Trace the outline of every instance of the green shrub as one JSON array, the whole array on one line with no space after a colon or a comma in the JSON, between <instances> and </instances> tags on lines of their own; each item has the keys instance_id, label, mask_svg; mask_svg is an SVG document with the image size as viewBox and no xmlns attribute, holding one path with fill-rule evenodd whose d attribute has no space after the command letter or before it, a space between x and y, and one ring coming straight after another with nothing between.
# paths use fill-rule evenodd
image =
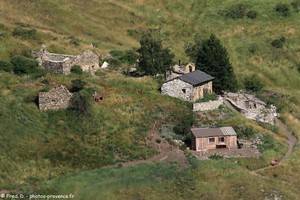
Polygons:
<instances>
[{"instance_id":1,"label":"green shrub","mask_svg":"<svg viewBox=\"0 0 300 200\"><path fill-rule=\"evenodd\" d=\"M72 80L71 88L70 91L73 92L78 92L82 90L82 88L83 90L86 84L86 82L81 80L82 79L74 79L76 80Z\"/></svg>"},{"instance_id":2,"label":"green shrub","mask_svg":"<svg viewBox=\"0 0 300 200\"><path fill-rule=\"evenodd\" d=\"M286 38L282 36L282 37L279 38L272 41L271 44L273 47L278 48L283 48L284 45L286 41Z\"/></svg>"},{"instance_id":3,"label":"green shrub","mask_svg":"<svg viewBox=\"0 0 300 200\"><path fill-rule=\"evenodd\" d=\"M247 15L247 17L251 19L255 19L257 16L257 12L253 10L249 10L251 11L248 11L246 15Z\"/></svg>"},{"instance_id":4,"label":"green shrub","mask_svg":"<svg viewBox=\"0 0 300 200\"><path fill-rule=\"evenodd\" d=\"M211 155L207 158L214 160L219 160L223 159L223 156L218 154L215 154Z\"/></svg>"},{"instance_id":5,"label":"green shrub","mask_svg":"<svg viewBox=\"0 0 300 200\"><path fill-rule=\"evenodd\" d=\"M255 44L251 44L248 48L248 50L251 54L255 54L257 52L258 48L259 47Z\"/></svg>"},{"instance_id":6,"label":"green shrub","mask_svg":"<svg viewBox=\"0 0 300 200\"><path fill-rule=\"evenodd\" d=\"M16 37L20 37L24 39L37 39L37 33L36 29L25 28L23 27L17 26L19 27L17 27L13 30L12 35Z\"/></svg>"},{"instance_id":7,"label":"green shrub","mask_svg":"<svg viewBox=\"0 0 300 200\"><path fill-rule=\"evenodd\" d=\"M173 127L173 131L179 136L178 139L182 139L185 143L188 147L189 146L191 145L192 137L191 132L191 128L195 121L195 118L192 112L191 113L187 113L179 122L178 124Z\"/></svg>"},{"instance_id":8,"label":"green shrub","mask_svg":"<svg viewBox=\"0 0 300 200\"><path fill-rule=\"evenodd\" d=\"M294 0L291 4L291 5L296 12L299 12L300 10L300 0Z\"/></svg>"},{"instance_id":9,"label":"green shrub","mask_svg":"<svg viewBox=\"0 0 300 200\"><path fill-rule=\"evenodd\" d=\"M275 6L274 10L281 16L286 17L290 15L290 9L288 4L283 3L279 3Z\"/></svg>"},{"instance_id":10,"label":"green shrub","mask_svg":"<svg viewBox=\"0 0 300 200\"><path fill-rule=\"evenodd\" d=\"M71 69L71 72L75 74L81 75L83 72L82 68L78 65L74 65Z\"/></svg>"},{"instance_id":11,"label":"green shrub","mask_svg":"<svg viewBox=\"0 0 300 200\"><path fill-rule=\"evenodd\" d=\"M10 62L4 61L0 61L0 71L11 72L13 70L13 66Z\"/></svg>"},{"instance_id":12,"label":"green shrub","mask_svg":"<svg viewBox=\"0 0 300 200\"><path fill-rule=\"evenodd\" d=\"M137 55L136 51L132 50L121 51L117 50L113 50L111 51L110 52L110 53L114 59L118 60L121 63L132 65L135 64L138 58L138 53Z\"/></svg>"},{"instance_id":13,"label":"green shrub","mask_svg":"<svg viewBox=\"0 0 300 200\"><path fill-rule=\"evenodd\" d=\"M255 136L256 132L253 128L249 127L241 126L237 126L239 127L235 127L235 129L237 133L238 138L242 138L247 139L253 138Z\"/></svg>"},{"instance_id":14,"label":"green shrub","mask_svg":"<svg viewBox=\"0 0 300 200\"><path fill-rule=\"evenodd\" d=\"M91 99L92 95L89 91L83 90L79 92L75 92L72 98L71 103L71 109L81 115L89 115L92 113L91 108L92 103Z\"/></svg>"},{"instance_id":15,"label":"green shrub","mask_svg":"<svg viewBox=\"0 0 300 200\"><path fill-rule=\"evenodd\" d=\"M263 85L261 81L258 77L257 75L254 75L246 77L244 81L244 85L246 90L254 92L258 92L262 90L263 89Z\"/></svg>"},{"instance_id":16,"label":"green shrub","mask_svg":"<svg viewBox=\"0 0 300 200\"><path fill-rule=\"evenodd\" d=\"M259 148L260 152L263 152L270 149L277 151L278 151L277 145L276 144L274 140L271 136L267 135L265 135L261 137L262 142L263 143L258 145L258 150Z\"/></svg>"},{"instance_id":17,"label":"green shrub","mask_svg":"<svg viewBox=\"0 0 300 200\"><path fill-rule=\"evenodd\" d=\"M242 18L246 15L247 11L247 6L243 4L237 4L235 5L234 5L227 9L226 14L225 12L225 16L233 19L238 19Z\"/></svg>"},{"instance_id":18,"label":"green shrub","mask_svg":"<svg viewBox=\"0 0 300 200\"><path fill-rule=\"evenodd\" d=\"M30 74L35 73L40 71L38 67L38 62L36 60L22 56L15 56L11 58L11 62L13 66L13 70L15 74Z\"/></svg>"}]
</instances>

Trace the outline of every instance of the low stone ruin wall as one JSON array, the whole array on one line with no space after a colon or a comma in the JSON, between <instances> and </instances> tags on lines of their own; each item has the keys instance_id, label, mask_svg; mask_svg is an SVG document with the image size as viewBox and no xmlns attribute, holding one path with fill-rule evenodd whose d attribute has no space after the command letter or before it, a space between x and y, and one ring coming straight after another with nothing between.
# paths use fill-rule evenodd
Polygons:
<instances>
[{"instance_id":1,"label":"low stone ruin wall","mask_svg":"<svg viewBox=\"0 0 300 200\"><path fill-rule=\"evenodd\" d=\"M194 103L193 106L193 110L194 112L201 111L206 111L218 109L223 103L223 99L218 99L218 100L206 102L200 103Z\"/></svg>"}]
</instances>

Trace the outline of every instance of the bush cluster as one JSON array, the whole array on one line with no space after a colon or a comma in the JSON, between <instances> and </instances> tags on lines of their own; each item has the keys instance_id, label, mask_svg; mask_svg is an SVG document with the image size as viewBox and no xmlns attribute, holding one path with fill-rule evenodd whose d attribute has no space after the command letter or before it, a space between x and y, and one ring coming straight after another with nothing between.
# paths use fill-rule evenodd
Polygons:
<instances>
[{"instance_id":1,"label":"bush cluster","mask_svg":"<svg viewBox=\"0 0 300 200\"><path fill-rule=\"evenodd\" d=\"M235 128L235 129L237 133L238 138L250 139L254 137L256 133L254 129L250 127L240 126L236 127Z\"/></svg>"},{"instance_id":2,"label":"bush cluster","mask_svg":"<svg viewBox=\"0 0 300 200\"><path fill-rule=\"evenodd\" d=\"M10 62L6 61L0 61L0 71L11 72L13 70L13 66Z\"/></svg>"},{"instance_id":3,"label":"bush cluster","mask_svg":"<svg viewBox=\"0 0 300 200\"><path fill-rule=\"evenodd\" d=\"M21 56L18 55L11 58L11 62L13 66L13 71L14 73L19 75L24 74L31 74L39 72L40 70L38 67L38 63L36 60L22 56Z\"/></svg>"},{"instance_id":4,"label":"bush cluster","mask_svg":"<svg viewBox=\"0 0 300 200\"><path fill-rule=\"evenodd\" d=\"M17 26L19 27L17 27L13 30L12 35L16 37L20 37L24 39L37 39L37 33L36 29L25 28L23 27Z\"/></svg>"},{"instance_id":5,"label":"bush cluster","mask_svg":"<svg viewBox=\"0 0 300 200\"><path fill-rule=\"evenodd\" d=\"M250 18L251 19L255 19L257 16L257 12L254 10L250 10L247 8L249 7L244 4L240 3L241 4L237 4L233 5L230 7L225 11L224 10L224 15L229 18L236 19L240 19L246 17Z\"/></svg>"},{"instance_id":6,"label":"bush cluster","mask_svg":"<svg viewBox=\"0 0 300 200\"><path fill-rule=\"evenodd\" d=\"M284 45L286 41L286 38L282 36L283 37L277 38L279 39L274 39L271 43L272 46L276 48L283 48Z\"/></svg>"},{"instance_id":7,"label":"bush cluster","mask_svg":"<svg viewBox=\"0 0 300 200\"><path fill-rule=\"evenodd\" d=\"M84 89L84 88L86 84L86 82L81 80L82 79L74 79L76 80L72 80L71 84L71 88L70 91L73 92L78 92Z\"/></svg>"},{"instance_id":8,"label":"bush cluster","mask_svg":"<svg viewBox=\"0 0 300 200\"><path fill-rule=\"evenodd\" d=\"M280 16L286 17L290 15L290 8L288 4L283 3L280 3L276 4L276 5L274 9Z\"/></svg>"},{"instance_id":9,"label":"bush cluster","mask_svg":"<svg viewBox=\"0 0 300 200\"><path fill-rule=\"evenodd\" d=\"M296 12L299 12L300 10L300 0L294 0L291 4L291 5Z\"/></svg>"},{"instance_id":10,"label":"bush cluster","mask_svg":"<svg viewBox=\"0 0 300 200\"><path fill-rule=\"evenodd\" d=\"M72 73L80 75L84 72L83 71L81 67L82 66L76 65L74 65L73 67L72 65L71 72Z\"/></svg>"}]
</instances>

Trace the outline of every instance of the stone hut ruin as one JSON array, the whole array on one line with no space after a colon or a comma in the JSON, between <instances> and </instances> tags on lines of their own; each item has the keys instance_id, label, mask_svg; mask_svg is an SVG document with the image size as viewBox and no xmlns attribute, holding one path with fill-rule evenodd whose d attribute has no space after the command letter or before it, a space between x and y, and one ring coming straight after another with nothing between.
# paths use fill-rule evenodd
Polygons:
<instances>
[{"instance_id":1,"label":"stone hut ruin","mask_svg":"<svg viewBox=\"0 0 300 200\"><path fill-rule=\"evenodd\" d=\"M39 95L38 100L39 98L39 109L42 111L54 110L65 109L69 107L71 103L72 94L65 86L61 85L52 89L48 92L40 92Z\"/></svg>"},{"instance_id":2,"label":"stone hut ruin","mask_svg":"<svg viewBox=\"0 0 300 200\"><path fill-rule=\"evenodd\" d=\"M69 74L71 72L71 68L76 65L80 66L83 71L86 72L93 74L99 69L100 69L99 62L99 56L90 50L86 51L79 55L73 55L57 54L48 52L45 48L42 48L41 50L37 52L33 52L33 56L36 58L39 63L40 66L49 71L51 71L55 73L65 74Z\"/></svg>"},{"instance_id":3,"label":"stone hut ruin","mask_svg":"<svg viewBox=\"0 0 300 200\"><path fill-rule=\"evenodd\" d=\"M228 101L248 119L256 120L256 121L265 123L274 124L275 122L276 117L278 116L276 107L274 105L270 105L269 108L266 103L257 98L253 95L240 92L241 93L225 93L224 98Z\"/></svg>"}]
</instances>

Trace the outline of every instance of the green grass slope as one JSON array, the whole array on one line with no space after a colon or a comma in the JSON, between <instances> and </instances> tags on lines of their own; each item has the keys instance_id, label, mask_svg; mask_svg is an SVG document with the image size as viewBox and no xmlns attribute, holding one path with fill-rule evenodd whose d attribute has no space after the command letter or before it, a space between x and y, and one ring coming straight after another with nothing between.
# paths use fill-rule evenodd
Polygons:
<instances>
[{"instance_id":1,"label":"green grass slope","mask_svg":"<svg viewBox=\"0 0 300 200\"><path fill-rule=\"evenodd\" d=\"M84 75L83 78L89 86L104 92L105 100L101 104L93 105L94 111L92 119L82 119L68 111L43 113L39 112L34 102L34 96L46 87L45 79L53 86L57 84L65 84L69 86L77 76L56 76L49 74L43 78L33 79L26 76L22 77L0 72L0 79L0 164L0 187L13 189L21 185L28 186L32 190L38 189L41 183L51 179L44 191L74 192L77 199L101 199L101 194L107 199L139 199L147 196L147 199L240 199L262 199L275 191L284 195L285 199L296 199L300 195L297 189L300 178L299 166L300 162L299 144L292 156L276 169L263 171L264 178L253 174L242 165L236 165L230 161L210 161L189 170L185 173L173 166L138 166L127 169L102 169L79 173L83 169L93 169L118 162L149 157L156 152L145 144L145 137L154 121L175 122L189 109L188 105L174 99L161 96L157 90L158 82L150 78L138 79L125 77L116 73L106 74L92 78ZM240 82L248 75L257 74L267 89L278 93L283 96L275 101L282 106L281 117L295 134L300 137L300 75L299 71L300 43L300 13L291 9L291 14L287 17L280 16L273 10L279 0L253 0L237 1L258 12L257 18L230 19L223 16L221 12L238 3L232 0L217 1L177 0L91 0L87 1L77 0L0 0L0 60L8 60L11 55L28 53L32 49L40 48L41 44L46 44L50 51L65 53L78 53L94 44L98 53L105 53L115 49L125 50L138 47L138 39L141 31L151 28L160 28L164 42L176 55L177 59L189 61L184 52L184 45L198 35L204 38L213 32L217 35L228 50L235 71ZM13 35L16 27L38 30L34 38ZM282 36L287 39L282 49L274 48L270 42ZM74 174L63 177L68 171ZM281 0L289 4L292 0ZM62 178L52 180L58 176Z\"/></svg>"}]
</instances>

